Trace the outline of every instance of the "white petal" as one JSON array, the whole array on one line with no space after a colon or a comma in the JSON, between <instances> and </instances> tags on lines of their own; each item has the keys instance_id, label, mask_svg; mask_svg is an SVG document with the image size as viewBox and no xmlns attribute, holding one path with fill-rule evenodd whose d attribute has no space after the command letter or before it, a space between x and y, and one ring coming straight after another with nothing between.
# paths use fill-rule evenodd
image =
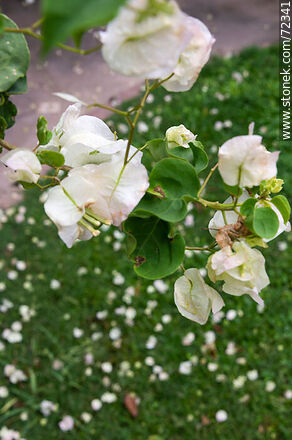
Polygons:
<instances>
[{"instance_id":1,"label":"white petal","mask_svg":"<svg viewBox=\"0 0 292 440\"><path fill-rule=\"evenodd\" d=\"M208 29L201 21L193 17L187 16L185 14L185 25L191 34L192 35L191 40L180 56L179 61L174 70L174 75L167 81L161 85L167 90L177 92L189 90L197 79L201 70L208 60L209 59L212 47L215 41Z\"/></svg>"},{"instance_id":2,"label":"white petal","mask_svg":"<svg viewBox=\"0 0 292 440\"><path fill-rule=\"evenodd\" d=\"M73 95L66 93L58 92L56 92L52 94L58 97L67 101L75 103L79 103L83 105L87 105L86 103L80 100L80 99Z\"/></svg>"},{"instance_id":3,"label":"white petal","mask_svg":"<svg viewBox=\"0 0 292 440\"><path fill-rule=\"evenodd\" d=\"M78 222L82 218L84 210L82 208L78 208L65 194L61 186L57 186L52 188L48 192L48 197L44 205L45 212L52 221L58 226L71 226Z\"/></svg>"}]
</instances>

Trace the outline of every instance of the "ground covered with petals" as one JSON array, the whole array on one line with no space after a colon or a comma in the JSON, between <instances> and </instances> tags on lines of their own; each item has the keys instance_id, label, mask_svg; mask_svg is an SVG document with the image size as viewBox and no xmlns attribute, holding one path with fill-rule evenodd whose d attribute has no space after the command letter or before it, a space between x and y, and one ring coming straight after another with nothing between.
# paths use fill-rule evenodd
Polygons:
<instances>
[{"instance_id":1,"label":"ground covered with petals","mask_svg":"<svg viewBox=\"0 0 292 440\"><path fill-rule=\"evenodd\" d=\"M181 273L160 281L151 282L137 278L125 254L125 236L115 227L89 242L82 242L68 250L58 237L56 228L47 218L39 201L39 194L28 192L22 204L1 212L0 310L0 438L22 438L27 440L52 439L146 440L217 439L290 439L292 435L291 419L292 389L291 373L292 303L289 278L292 262L288 249L289 235L285 232L277 242L272 241L264 252L271 284L263 292L264 308L247 297L238 298L223 294L226 307L203 327L185 319L178 313L173 297L173 284ZM255 120L255 131L263 136L264 142L270 151L282 150L279 160L279 174L285 181L285 191L291 194L292 184L287 151L278 141L277 84L277 49L248 49L238 56L228 59L214 59L205 68L191 92L173 95L161 89L149 96L136 136L135 145L142 146L147 138L162 137L168 127L182 123L198 136L211 157L211 166L215 164L218 147L233 136L247 134L248 124ZM211 239L206 228L213 213L190 208L183 231L188 246L205 246ZM199 268L202 276L206 276L205 266L208 254L187 251L184 266ZM208 187L208 198L218 200L222 180L215 176ZM127 127L121 119L111 118L112 127L116 129L120 138L126 137ZM126 109L131 103L122 104Z\"/></svg>"}]
</instances>

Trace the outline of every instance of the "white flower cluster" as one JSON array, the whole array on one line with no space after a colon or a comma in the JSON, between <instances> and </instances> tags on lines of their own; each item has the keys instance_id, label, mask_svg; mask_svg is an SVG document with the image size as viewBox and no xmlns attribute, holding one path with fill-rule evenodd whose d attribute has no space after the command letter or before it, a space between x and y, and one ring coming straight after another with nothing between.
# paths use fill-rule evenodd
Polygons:
<instances>
[{"instance_id":1,"label":"white flower cluster","mask_svg":"<svg viewBox=\"0 0 292 440\"><path fill-rule=\"evenodd\" d=\"M175 92L189 90L196 80L202 68L208 60L215 40L207 28L201 21L182 12L175 1L157 0L130 0L119 11L118 16L108 24L105 31L101 32L102 50L103 57L112 69L124 75L138 77L142 79L167 79L162 85L166 90Z\"/></svg>"},{"instance_id":2,"label":"white flower cluster","mask_svg":"<svg viewBox=\"0 0 292 440\"><path fill-rule=\"evenodd\" d=\"M86 115L80 116L81 104L77 103L69 106L54 129L52 138L49 144L40 147L38 151L58 151L65 157L65 166L70 167L68 174L59 184L49 189L47 199L44 206L47 214L56 225L60 237L68 247L72 247L76 240L88 240L93 236L99 234L98 227L103 223L118 226L125 220L141 199L148 187L148 175L145 167L141 164L142 153L137 151L133 146L129 146L129 155L136 154L130 162L125 164L125 155L128 144L126 140L117 140L107 125L98 118ZM36 183L40 177L41 165L37 157L33 152L25 150L13 150L2 158L3 163L12 170L14 179L32 183Z\"/></svg>"},{"instance_id":3,"label":"white flower cluster","mask_svg":"<svg viewBox=\"0 0 292 440\"><path fill-rule=\"evenodd\" d=\"M220 250L211 254L207 263L208 276L212 282L223 281L222 290L226 293L237 296L247 294L262 307L264 302L258 293L269 284L269 279L265 269L265 259L260 251L251 247L244 235L232 240L229 244L224 244ZM233 186L238 185L239 188L243 188L242 194L236 202L234 208L250 198L249 193L245 188L251 188L259 185L262 181L274 178L277 172L276 163L280 152L271 153L261 144L262 138L253 134L235 137L224 143L219 150L219 171L225 184ZM209 316L211 309L215 314L223 307L224 303L220 295L203 280L198 269L193 268L185 271L183 276L176 281L174 288L174 299L180 314L200 324L205 324ZM218 231L236 224L240 218L239 212L235 209L223 212L218 210L209 223L209 230L212 236L217 239L219 245ZM269 241L283 232L291 229L289 221L285 223L282 215L273 203L267 198L263 201L259 196L255 206L263 206L271 208L278 218L279 226L275 235L269 239L263 239L263 243ZM223 204L232 204L235 198L229 197Z\"/></svg>"}]
</instances>

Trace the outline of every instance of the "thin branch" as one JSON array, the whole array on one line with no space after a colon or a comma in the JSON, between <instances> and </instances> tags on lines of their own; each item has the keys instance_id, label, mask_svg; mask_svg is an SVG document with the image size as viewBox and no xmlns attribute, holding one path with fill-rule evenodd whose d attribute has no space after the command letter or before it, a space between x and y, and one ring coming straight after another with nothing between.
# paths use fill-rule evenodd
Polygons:
<instances>
[{"instance_id":1,"label":"thin branch","mask_svg":"<svg viewBox=\"0 0 292 440\"><path fill-rule=\"evenodd\" d=\"M4 148L10 151L16 149L17 147L11 144L10 144L4 140L0 138L0 145Z\"/></svg>"},{"instance_id":2,"label":"thin branch","mask_svg":"<svg viewBox=\"0 0 292 440\"><path fill-rule=\"evenodd\" d=\"M217 168L218 166L218 162L210 171L208 175L202 185L198 192L197 196L200 197L201 193L202 193L211 177Z\"/></svg>"},{"instance_id":3,"label":"thin branch","mask_svg":"<svg viewBox=\"0 0 292 440\"><path fill-rule=\"evenodd\" d=\"M93 103L88 105L87 104L87 108L97 107L105 109L117 114L127 117L128 116L128 112L117 109L113 107L102 104L97 103Z\"/></svg>"},{"instance_id":4,"label":"thin branch","mask_svg":"<svg viewBox=\"0 0 292 440\"><path fill-rule=\"evenodd\" d=\"M62 49L66 50L70 52L77 53L81 55L85 55L90 54L98 50L102 47L101 43L94 47L89 49L79 49L62 43L58 43L56 46L60 47ZM43 36L33 31L34 28L12 28L6 27L5 29L4 27L4 32L19 33L21 33L32 37L41 40L45 39L44 38Z\"/></svg>"}]
</instances>

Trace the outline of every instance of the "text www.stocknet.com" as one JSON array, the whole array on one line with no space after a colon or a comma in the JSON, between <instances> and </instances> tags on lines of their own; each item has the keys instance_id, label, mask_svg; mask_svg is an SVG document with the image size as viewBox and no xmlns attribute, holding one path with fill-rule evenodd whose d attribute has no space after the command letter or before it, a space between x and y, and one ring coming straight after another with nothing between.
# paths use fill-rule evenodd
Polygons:
<instances>
[{"instance_id":1,"label":"text www.stocknet.com","mask_svg":"<svg viewBox=\"0 0 292 440\"><path fill-rule=\"evenodd\" d=\"M279 23L280 27L279 31L280 43L280 77L279 81L280 89L280 141L287 141L291 139L291 1L280 1L279 3L280 11L280 21Z\"/></svg>"}]
</instances>

